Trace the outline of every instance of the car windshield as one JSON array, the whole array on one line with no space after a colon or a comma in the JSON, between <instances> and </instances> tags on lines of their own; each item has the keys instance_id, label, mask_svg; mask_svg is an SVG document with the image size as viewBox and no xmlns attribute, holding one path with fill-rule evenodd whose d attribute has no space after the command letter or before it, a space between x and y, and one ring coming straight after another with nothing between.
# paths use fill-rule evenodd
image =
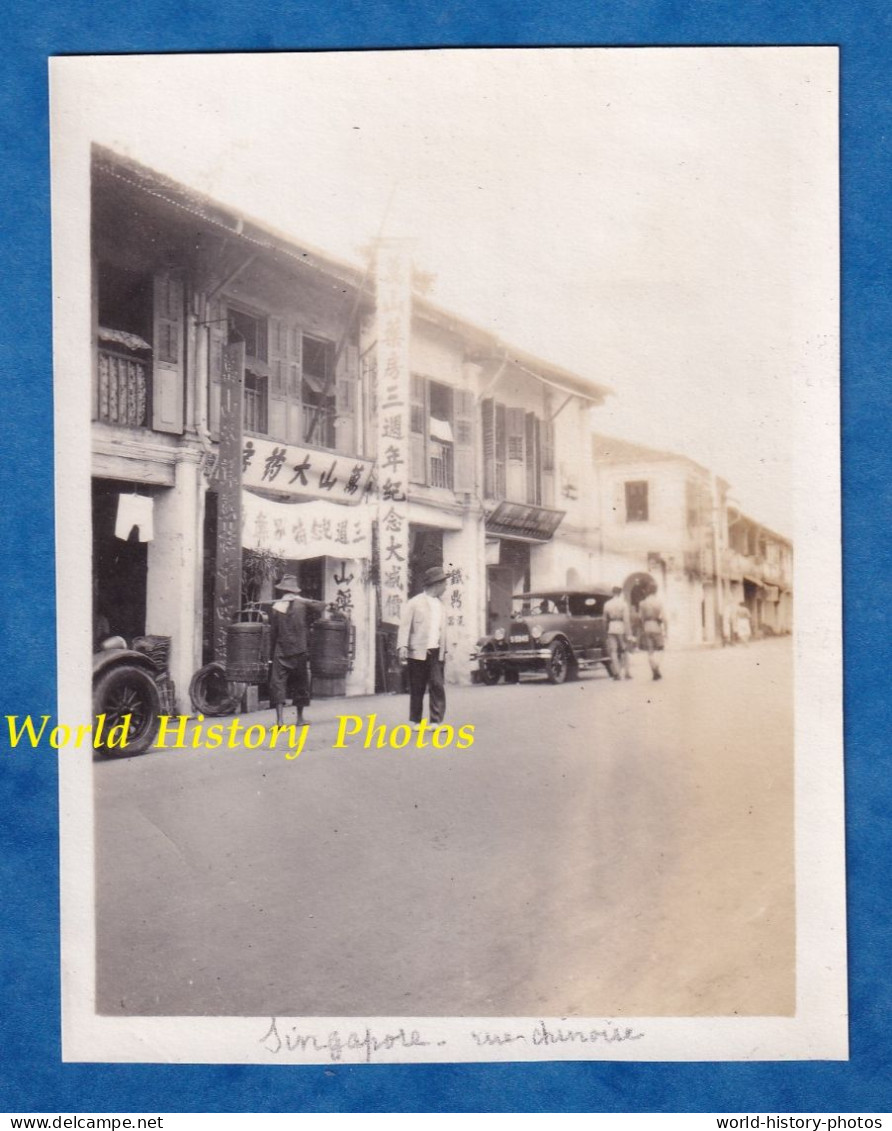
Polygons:
<instances>
[{"instance_id":1,"label":"car windshield","mask_svg":"<svg viewBox=\"0 0 892 1131\"><path fill-rule=\"evenodd\" d=\"M594 616L601 615L607 597L583 593L569 593L544 596L531 595L515 597L513 603L512 618L517 619L523 617L552 614L575 616Z\"/></svg>"},{"instance_id":2,"label":"car windshield","mask_svg":"<svg viewBox=\"0 0 892 1131\"><path fill-rule=\"evenodd\" d=\"M515 597L511 616L516 619L522 617L548 614L567 613L566 598L530 597Z\"/></svg>"}]
</instances>

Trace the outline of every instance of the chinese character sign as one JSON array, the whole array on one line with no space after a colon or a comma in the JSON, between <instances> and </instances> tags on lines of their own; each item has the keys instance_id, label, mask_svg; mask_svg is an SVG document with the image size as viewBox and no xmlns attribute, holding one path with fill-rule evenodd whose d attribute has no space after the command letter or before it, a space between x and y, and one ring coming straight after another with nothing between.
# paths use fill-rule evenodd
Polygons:
<instances>
[{"instance_id":1,"label":"chinese character sign","mask_svg":"<svg viewBox=\"0 0 892 1131\"><path fill-rule=\"evenodd\" d=\"M386 239L378 242L376 254L376 331L378 539L381 610L381 619L387 623L398 624L408 587L409 526L408 515L409 424L409 395L410 383L409 350L411 308L411 262L406 241Z\"/></svg>"},{"instance_id":2,"label":"chinese character sign","mask_svg":"<svg viewBox=\"0 0 892 1131\"><path fill-rule=\"evenodd\" d=\"M370 460L248 436L242 444L241 457L242 480L244 485L296 497L327 499L340 504L355 505L362 501L368 487L373 464Z\"/></svg>"},{"instance_id":3,"label":"chinese character sign","mask_svg":"<svg viewBox=\"0 0 892 1131\"><path fill-rule=\"evenodd\" d=\"M242 547L254 550L269 550L288 560L301 560L324 556L348 560L369 558L371 553L371 506L350 508L320 500L301 504L280 503L256 495L246 489L242 499Z\"/></svg>"}]
</instances>

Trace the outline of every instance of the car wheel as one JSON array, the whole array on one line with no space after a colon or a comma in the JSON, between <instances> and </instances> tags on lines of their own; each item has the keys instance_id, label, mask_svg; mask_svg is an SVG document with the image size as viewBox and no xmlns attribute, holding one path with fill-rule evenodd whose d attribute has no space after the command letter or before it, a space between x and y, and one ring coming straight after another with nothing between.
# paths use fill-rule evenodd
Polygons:
<instances>
[{"instance_id":1,"label":"car wheel","mask_svg":"<svg viewBox=\"0 0 892 1131\"><path fill-rule=\"evenodd\" d=\"M502 668L494 658L492 649L487 649L481 656L481 663L479 668L481 681L486 685L491 686L497 684L502 674Z\"/></svg>"},{"instance_id":2,"label":"car wheel","mask_svg":"<svg viewBox=\"0 0 892 1131\"><path fill-rule=\"evenodd\" d=\"M560 640L551 645L549 658L546 664L546 672L549 683L560 684L566 681L569 675L571 664L571 658L567 646Z\"/></svg>"},{"instance_id":3,"label":"car wheel","mask_svg":"<svg viewBox=\"0 0 892 1131\"><path fill-rule=\"evenodd\" d=\"M191 680L189 691L191 702L196 711L210 717L235 714L238 710L244 691L244 685L226 680L225 666L219 662L211 662L198 670Z\"/></svg>"},{"instance_id":4,"label":"car wheel","mask_svg":"<svg viewBox=\"0 0 892 1131\"><path fill-rule=\"evenodd\" d=\"M159 716L161 708L159 691L151 675L144 669L134 665L122 664L102 673L94 686L93 705L95 715L106 715L103 739L129 715L130 721L127 744L123 746L113 746L104 741L96 747L102 754L113 755L143 753L153 745L159 728Z\"/></svg>"}]
</instances>

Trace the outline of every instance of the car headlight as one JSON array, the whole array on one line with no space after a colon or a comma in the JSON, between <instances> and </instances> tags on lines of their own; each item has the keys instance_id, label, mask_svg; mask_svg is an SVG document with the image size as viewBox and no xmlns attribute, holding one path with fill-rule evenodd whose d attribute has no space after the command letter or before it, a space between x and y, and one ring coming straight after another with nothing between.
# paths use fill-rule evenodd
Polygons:
<instances>
[{"instance_id":1,"label":"car headlight","mask_svg":"<svg viewBox=\"0 0 892 1131\"><path fill-rule=\"evenodd\" d=\"M542 626L538 625L531 626L530 632L533 639L537 640L541 637L542 633Z\"/></svg>"},{"instance_id":2,"label":"car headlight","mask_svg":"<svg viewBox=\"0 0 892 1131\"><path fill-rule=\"evenodd\" d=\"M505 629L500 627L495 630L494 634L494 638L499 641L505 640Z\"/></svg>"}]
</instances>

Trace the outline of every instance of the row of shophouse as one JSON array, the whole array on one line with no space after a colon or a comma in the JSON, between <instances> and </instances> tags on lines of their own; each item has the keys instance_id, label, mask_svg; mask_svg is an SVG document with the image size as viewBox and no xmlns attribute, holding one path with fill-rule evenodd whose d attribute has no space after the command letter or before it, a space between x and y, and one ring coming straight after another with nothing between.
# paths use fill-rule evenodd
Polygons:
<instances>
[{"instance_id":1,"label":"row of shophouse","mask_svg":"<svg viewBox=\"0 0 892 1131\"><path fill-rule=\"evenodd\" d=\"M792 544L738 512L723 481L684 458L592 435L592 421L609 388L518 350L429 300L412 272L410 247L402 241L378 241L365 268L322 254L99 146L92 160L92 485L94 622L128 640L148 633L171 637L170 669L181 696L196 669L223 654L226 627L247 600L268 601L277 575L296 572L305 595L325 602L351 625L351 663L343 689L347 695L393 689L394 637L400 609L427 565L443 563L451 576L447 591L448 679L465 683L472 678L471 654L479 636L510 614L511 594L535 589L623 583L633 600L644 574L655 578L664 592L672 636L679 646L717 641L727 608L745 601L758 628L786 632L791 624Z\"/></svg>"}]
</instances>

